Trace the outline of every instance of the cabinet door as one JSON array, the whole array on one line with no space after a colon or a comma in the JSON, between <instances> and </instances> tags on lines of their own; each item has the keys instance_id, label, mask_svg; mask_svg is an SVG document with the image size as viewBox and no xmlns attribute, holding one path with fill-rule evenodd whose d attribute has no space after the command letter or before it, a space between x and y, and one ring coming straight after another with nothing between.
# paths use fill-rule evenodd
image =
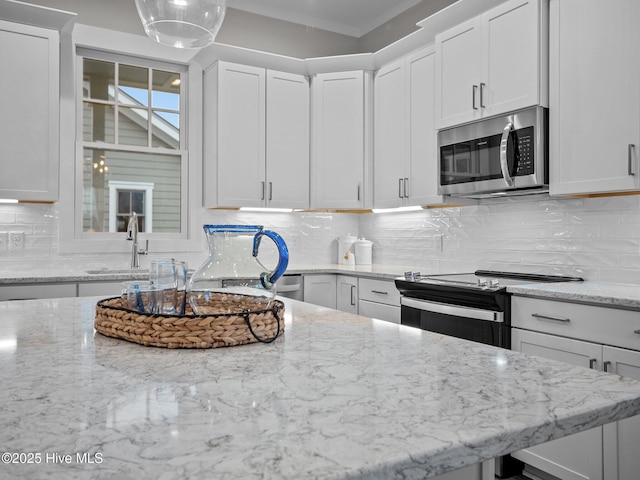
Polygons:
<instances>
[{"instance_id":1,"label":"cabinet door","mask_svg":"<svg viewBox=\"0 0 640 480\"><path fill-rule=\"evenodd\" d=\"M364 74L361 70L337 73L319 74L315 77L312 84L313 98L313 117L312 200L312 208L333 208L337 209L362 208L364 199L364 135L365 129L364 96Z\"/></svg>"},{"instance_id":2,"label":"cabinet door","mask_svg":"<svg viewBox=\"0 0 640 480\"><path fill-rule=\"evenodd\" d=\"M318 275L303 275L304 295L304 301L310 303L335 309L336 307L336 275L328 274L322 274Z\"/></svg>"},{"instance_id":3,"label":"cabinet door","mask_svg":"<svg viewBox=\"0 0 640 480\"><path fill-rule=\"evenodd\" d=\"M482 65L481 48L481 27L480 18L474 18L436 36L436 112L437 126L441 128L470 121L480 117L479 98L480 77Z\"/></svg>"},{"instance_id":4,"label":"cabinet door","mask_svg":"<svg viewBox=\"0 0 640 480\"><path fill-rule=\"evenodd\" d=\"M551 0L550 11L550 194L575 194L634 190L639 188L638 156L640 152L640 31L640 3L636 0Z\"/></svg>"},{"instance_id":5,"label":"cabinet door","mask_svg":"<svg viewBox=\"0 0 640 480\"><path fill-rule=\"evenodd\" d=\"M218 71L218 111L216 128L218 129L218 206L238 206L259 207L264 205L266 193L265 174L265 69L219 62Z\"/></svg>"},{"instance_id":6,"label":"cabinet door","mask_svg":"<svg viewBox=\"0 0 640 480\"><path fill-rule=\"evenodd\" d=\"M358 313L358 278L342 275L337 275L336 279L337 289L337 309L343 311L356 314Z\"/></svg>"},{"instance_id":7,"label":"cabinet door","mask_svg":"<svg viewBox=\"0 0 640 480\"><path fill-rule=\"evenodd\" d=\"M636 480L640 471L640 455L638 455L638 447L640 443L640 416L636 416L604 426L604 478L608 480ZM603 360L607 366L607 371L620 375L640 380L640 352L604 346L603 351Z\"/></svg>"},{"instance_id":8,"label":"cabinet door","mask_svg":"<svg viewBox=\"0 0 640 480\"><path fill-rule=\"evenodd\" d=\"M0 198L7 198L31 201L58 201L59 168L59 36L57 31L32 26L0 21L0 62L3 72L0 76Z\"/></svg>"},{"instance_id":9,"label":"cabinet door","mask_svg":"<svg viewBox=\"0 0 640 480\"><path fill-rule=\"evenodd\" d=\"M442 197L437 194L438 183L438 170L439 156L437 146L437 132L435 124L435 65L436 57L434 47L428 47L408 57L406 63L407 98L408 138L408 170L409 176L407 205L411 206L443 203Z\"/></svg>"},{"instance_id":10,"label":"cabinet door","mask_svg":"<svg viewBox=\"0 0 640 480\"><path fill-rule=\"evenodd\" d=\"M405 92L406 83L405 76L405 63L404 59L379 69L374 80L374 208L388 208L402 206L408 193L408 185L409 179L405 169L407 137L407 119L406 115L407 99Z\"/></svg>"},{"instance_id":11,"label":"cabinet door","mask_svg":"<svg viewBox=\"0 0 640 480\"><path fill-rule=\"evenodd\" d=\"M540 46L539 7L539 0L512 0L488 12L483 16L482 25L483 46L482 77L479 92L479 103L483 116L495 115L538 104L539 100L539 84L547 78L539 75L542 54Z\"/></svg>"},{"instance_id":12,"label":"cabinet door","mask_svg":"<svg viewBox=\"0 0 640 480\"><path fill-rule=\"evenodd\" d=\"M267 70L266 101L266 157L267 205L271 207L298 208L309 209L309 82L305 76Z\"/></svg>"},{"instance_id":13,"label":"cabinet door","mask_svg":"<svg viewBox=\"0 0 640 480\"><path fill-rule=\"evenodd\" d=\"M602 426L593 429L516 452L512 456L532 466L557 477L563 480L575 480L579 479L602 480L603 459L602 454L603 445L602 438ZM586 367L600 364L602 357L602 347L598 344L522 330L515 328L512 331L512 349L521 352Z\"/></svg>"}]
</instances>

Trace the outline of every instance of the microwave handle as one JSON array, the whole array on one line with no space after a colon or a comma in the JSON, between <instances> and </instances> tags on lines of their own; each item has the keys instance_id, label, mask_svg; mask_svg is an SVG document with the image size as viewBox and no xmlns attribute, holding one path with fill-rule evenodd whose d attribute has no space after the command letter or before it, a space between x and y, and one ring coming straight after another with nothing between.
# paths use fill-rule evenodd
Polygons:
<instances>
[{"instance_id":1,"label":"microwave handle","mask_svg":"<svg viewBox=\"0 0 640 480\"><path fill-rule=\"evenodd\" d=\"M512 131L514 126L512 122L508 122L504 129L501 137L500 148L500 161L501 171L504 179L508 187L513 187L514 181L509 171L507 155L507 149L509 136Z\"/></svg>"}]
</instances>

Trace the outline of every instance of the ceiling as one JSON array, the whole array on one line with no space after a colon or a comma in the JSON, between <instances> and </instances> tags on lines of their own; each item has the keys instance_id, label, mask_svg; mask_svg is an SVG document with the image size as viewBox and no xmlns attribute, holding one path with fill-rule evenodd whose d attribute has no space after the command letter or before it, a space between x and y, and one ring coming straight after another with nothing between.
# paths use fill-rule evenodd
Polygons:
<instances>
[{"instance_id":1,"label":"ceiling","mask_svg":"<svg viewBox=\"0 0 640 480\"><path fill-rule=\"evenodd\" d=\"M253 13L313 27L359 38L417 4L422 0L227 0L227 6Z\"/></svg>"}]
</instances>

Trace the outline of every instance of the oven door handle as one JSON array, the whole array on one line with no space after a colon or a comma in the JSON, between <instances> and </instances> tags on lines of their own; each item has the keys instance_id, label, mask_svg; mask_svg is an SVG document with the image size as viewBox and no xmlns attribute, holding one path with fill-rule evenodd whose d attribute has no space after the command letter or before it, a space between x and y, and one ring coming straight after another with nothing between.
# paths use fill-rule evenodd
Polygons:
<instances>
[{"instance_id":1,"label":"oven door handle","mask_svg":"<svg viewBox=\"0 0 640 480\"><path fill-rule=\"evenodd\" d=\"M504 323L504 312L499 312L468 307L433 302L404 297L401 297L401 306L404 306L420 310L437 313L473 319L489 321L500 323Z\"/></svg>"}]
</instances>

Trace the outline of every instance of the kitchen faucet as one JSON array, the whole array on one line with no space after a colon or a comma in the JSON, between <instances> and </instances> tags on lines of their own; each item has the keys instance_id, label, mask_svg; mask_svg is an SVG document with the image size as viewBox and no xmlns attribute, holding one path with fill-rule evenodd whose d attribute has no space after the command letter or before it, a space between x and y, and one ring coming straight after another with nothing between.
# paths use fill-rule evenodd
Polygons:
<instances>
[{"instance_id":1,"label":"kitchen faucet","mask_svg":"<svg viewBox=\"0 0 640 480\"><path fill-rule=\"evenodd\" d=\"M127 240L133 242L132 248L131 265L131 269L140 269L139 259L139 255L145 255L148 253L148 249L149 239L146 240L146 245L144 249L138 248L138 228L137 213L133 212L129 220L127 231Z\"/></svg>"}]
</instances>

